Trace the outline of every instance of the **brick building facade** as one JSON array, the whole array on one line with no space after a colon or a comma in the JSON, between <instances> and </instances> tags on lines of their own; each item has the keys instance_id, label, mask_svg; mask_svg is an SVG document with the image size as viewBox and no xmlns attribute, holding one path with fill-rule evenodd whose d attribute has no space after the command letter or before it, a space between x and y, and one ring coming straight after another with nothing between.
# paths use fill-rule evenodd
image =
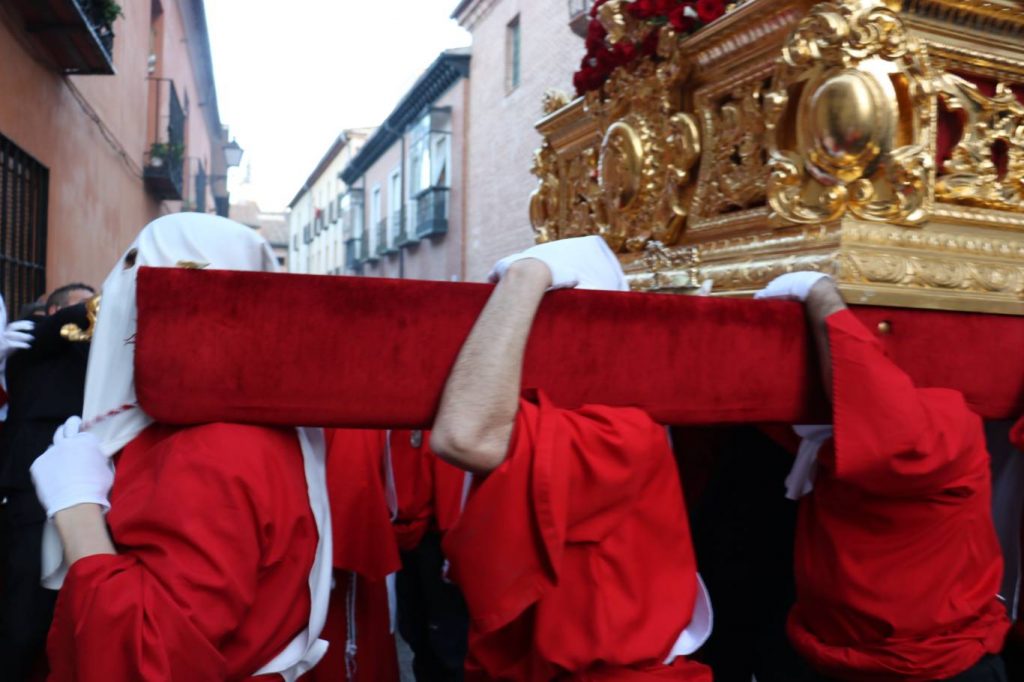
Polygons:
<instances>
[{"instance_id":1,"label":"brick building facade","mask_svg":"<svg viewBox=\"0 0 1024 682\"><path fill-rule=\"evenodd\" d=\"M583 40L570 28L570 20L580 12L572 6L582 3L547 0L463 0L456 8L452 16L472 34L473 81L469 101L471 116L468 134L468 155L466 225L466 280L481 281L497 258L530 246L534 240L528 214L529 197L538 184L531 172L533 154L542 142L533 125L542 117L542 97L549 88L572 92L572 76L584 52Z\"/></svg>"}]
</instances>

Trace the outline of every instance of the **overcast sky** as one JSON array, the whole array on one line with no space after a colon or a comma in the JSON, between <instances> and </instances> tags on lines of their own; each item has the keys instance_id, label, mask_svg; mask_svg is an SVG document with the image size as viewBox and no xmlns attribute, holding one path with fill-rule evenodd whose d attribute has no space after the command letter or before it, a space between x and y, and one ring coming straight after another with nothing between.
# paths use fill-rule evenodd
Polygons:
<instances>
[{"instance_id":1,"label":"overcast sky","mask_svg":"<svg viewBox=\"0 0 1024 682\"><path fill-rule=\"evenodd\" d=\"M289 0L285 3L268 0L205 0L221 118L246 152L241 169L232 171L232 189L236 188L247 164L251 164L252 190L264 211L285 208L341 129L377 125L384 119L415 80L443 49L468 45L470 36L449 18L457 0Z\"/></svg>"}]
</instances>

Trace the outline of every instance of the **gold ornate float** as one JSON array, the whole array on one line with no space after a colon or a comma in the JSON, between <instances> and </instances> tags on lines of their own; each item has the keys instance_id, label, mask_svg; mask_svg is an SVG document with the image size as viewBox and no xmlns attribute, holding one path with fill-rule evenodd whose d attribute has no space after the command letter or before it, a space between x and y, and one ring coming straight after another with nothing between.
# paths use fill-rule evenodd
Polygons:
<instances>
[{"instance_id":1,"label":"gold ornate float","mask_svg":"<svg viewBox=\"0 0 1024 682\"><path fill-rule=\"evenodd\" d=\"M539 240L599 233L618 251L635 289L689 291L710 278L717 294L745 296L782 272L809 269L832 273L851 302L1024 315L1024 5L1006 0L838 0L816 3L806 0L749 0L690 36L679 38L669 24L658 29L657 54L615 69L602 87L574 100L551 92L545 102L546 117L536 125L544 139L533 164L540 183L531 201L530 216ZM624 9L629 0L608 0L597 15L613 42L641 29Z\"/></svg>"}]
</instances>

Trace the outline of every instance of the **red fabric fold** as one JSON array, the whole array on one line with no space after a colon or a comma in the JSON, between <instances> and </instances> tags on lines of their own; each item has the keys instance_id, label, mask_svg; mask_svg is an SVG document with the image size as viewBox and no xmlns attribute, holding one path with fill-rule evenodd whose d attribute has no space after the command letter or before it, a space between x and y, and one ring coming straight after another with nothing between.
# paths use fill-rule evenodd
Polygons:
<instances>
[{"instance_id":1,"label":"red fabric fold","mask_svg":"<svg viewBox=\"0 0 1024 682\"><path fill-rule=\"evenodd\" d=\"M321 638L330 643L325 656L315 668L299 679L303 682L345 682L349 680L372 682L396 682L400 680L395 637L391 632L386 584L384 580L370 580L345 572L338 572L335 577L336 583L332 592L327 618ZM350 678L346 668L346 644L349 636L348 621L348 603L352 579L356 581L354 606L356 629L356 649L353 661L355 674Z\"/></svg>"},{"instance_id":2,"label":"red fabric fold","mask_svg":"<svg viewBox=\"0 0 1024 682\"><path fill-rule=\"evenodd\" d=\"M884 353L881 346L850 311L841 311L827 319L832 357L835 440L822 446L813 494L802 499L796 539L797 602L789 617L789 636L800 653L824 674L846 680L868 679L917 681L945 679L966 670L985 654L999 652L1009 625L1003 604L997 599L1002 573L1002 555L992 522L989 462L981 420L968 409L958 392L942 389L919 389Z\"/></svg>"},{"instance_id":3,"label":"red fabric fold","mask_svg":"<svg viewBox=\"0 0 1024 682\"><path fill-rule=\"evenodd\" d=\"M60 594L48 640L51 681L135 682L142 680L206 680L245 679L278 654L307 623L310 605L308 578L318 536L309 506L301 451L294 431L221 424L185 429L152 425L120 453L107 521L119 554L89 556L73 563Z\"/></svg>"},{"instance_id":4,"label":"red fabric fold","mask_svg":"<svg viewBox=\"0 0 1024 682\"><path fill-rule=\"evenodd\" d=\"M380 431L345 429L331 429L326 432L327 446L327 483L332 519L334 567L356 573L370 580L380 580L401 568L397 542L391 520L385 490L385 433Z\"/></svg>"},{"instance_id":5,"label":"red fabric fold","mask_svg":"<svg viewBox=\"0 0 1024 682\"><path fill-rule=\"evenodd\" d=\"M602 668L657 669L691 616L696 594L696 571L679 477L665 431L639 409L586 406L572 411L555 408L542 393L536 403L522 400L506 462L474 485L462 516L444 539L444 549L451 562L451 575L465 595L472 620L469 670L485 671L485 679L549 680L563 674L579 674ZM689 661L676 661L680 680L711 679L705 667Z\"/></svg>"},{"instance_id":6,"label":"red fabric fold","mask_svg":"<svg viewBox=\"0 0 1024 682\"><path fill-rule=\"evenodd\" d=\"M395 535L400 549L407 551L415 549L431 526L434 514L434 456L428 449L429 432L397 430L390 433L390 453L397 498L397 515L393 522Z\"/></svg>"}]
</instances>

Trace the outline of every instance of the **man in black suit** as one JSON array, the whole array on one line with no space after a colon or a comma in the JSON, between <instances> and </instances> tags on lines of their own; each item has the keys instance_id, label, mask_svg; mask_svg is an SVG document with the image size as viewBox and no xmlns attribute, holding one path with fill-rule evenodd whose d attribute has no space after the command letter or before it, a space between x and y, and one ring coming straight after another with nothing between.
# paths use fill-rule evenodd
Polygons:
<instances>
[{"instance_id":1,"label":"man in black suit","mask_svg":"<svg viewBox=\"0 0 1024 682\"><path fill-rule=\"evenodd\" d=\"M47 301L48 316L36 318L30 348L13 352L7 361L6 371L9 413L0 436L0 498L5 498L3 521L3 586L0 595L0 659L6 680L23 680L28 678L43 651L57 593L40 586L42 529L47 515L37 500L28 468L50 445L55 430L71 416L81 414L89 343L70 341L61 334L62 326L73 324L84 330L88 325L85 303L70 306L93 293L86 285L77 284L56 290Z\"/></svg>"}]
</instances>

